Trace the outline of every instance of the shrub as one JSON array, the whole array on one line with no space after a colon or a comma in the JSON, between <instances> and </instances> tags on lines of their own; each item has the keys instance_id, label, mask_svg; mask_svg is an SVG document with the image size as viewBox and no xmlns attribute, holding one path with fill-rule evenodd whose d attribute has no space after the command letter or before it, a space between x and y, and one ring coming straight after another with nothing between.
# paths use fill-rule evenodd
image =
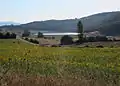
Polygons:
<instances>
[{"instance_id":1,"label":"shrub","mask_svg":"<svg viewBox=\"0 0 120 86\"><path fill-rule=\"evenodd\" d=\"M25 40L29 41L29 40L26 36Z\"/></svg>"},{"instance_id":2,"label":"shrub","mask_svg":"<svg viewBox=\"0 0 120 86\"><path fill-rule=\"evenodd\" d=\"M108 38L105 36L96 36L96 41L108 41Z\"/></svg>"},{"instance_id":3,"label":"shrub","mask_svg":"<svg viewBox=\"0 0 120 86\"><path fill-rule=\"evenodd\" d=\"M16 34L14 33L9 34L11 35L11 38L16 38Z\"/></svg>"},{"instance_id":4,"label":"shrub","mask_svg":"<svg viewBox=\"0 0 120 86\"><path fill-rule=\"evenodd\" d=\"M99 48L103 48L105 47L101 45L99 45L95 47Z\"/></svg>"},{"instance_id":5,"label":"shrub","mask_svg":"<svg viewBox=\"0 0 120 86\"><path fill-rule=\"evenodd\" d=\"M89 47L89 45L85 45L84 47Z\"/></svg>"},{"instance_id":6,"label":"shrub","mask_svg":"<svg viewBox=\"0 0 120 86\"><path fill-rule=\"evenodd\" d=\"M113 38L113 41L117 41L116 38Z\"/></svg>"},{"instance_id":7,"label":"shrub","mask_svg":"<svg viewBox=\"0 0 120 86\"><path fill-rule=\"evenodd\" d=\"M90 42L95 42L96 41L96 37L87 37L87 41Z\"/></svg>"},{"instance_id":8,"label":"shrub","mask_svg":"<svg viewBox=\"0 0 120 86\"><path fill-rule=\"evenodd\" d=\"M38 33L38 38L43 38L44 37L43 33L39 32Z\"/></svg>"},{"instance_id":9,"label":"shrub","mask_svg":"<svg viewBox=\"0 0 120 86\"><path fill-rule=\"evenodd\" d=\"M33 43L38 44L40 43L36 40L33 40Z\"/></svg>"},{"instance_id":10,"label":"shrub","mask_svg":"<svg viewBox=\"0 0 120 86\"><path fill-rule=\"evenodd\" d=\"M51 47L58 47L58 45L51 45Z\"/></svg>"},{"instance_id":11,"label":"shrub","mask_svg":"<svg viewBox=\"0 0 120 86\"><path fill-rule=\"evenodd\" d=\"M36 44L40 44L39 43L38 41L34 39L31 39L28 41Z\"/></svg>"},{"instance_id":12,"label":"shrub","mask_svg":"<svg viewBox=\"0 0 120 86\"><path fill-rule=\"evenodd\" d=\"M52 39L54 39L56 38L52 36Z\"/></svg>"},{"instance_id":13,"label":"shrub","mask_svg":"<svg viewBox=\"0 0 120 86\"><path fill-rule=\"evenodd\" d=\"M8 31L5 35L6 39L7 38L11 37L11 35Z\"/></svg>"},{"instance_id":14,"label":"shrub","mask_svg":"<svg viewBox=\"0 0 120 86\"><path fill-rule=\"evenodd\" d=\"M30 39L29 42L33 42L33 39Z\"/></svg>"},{"instance_id":15,"label":"shrub","mask_svg":"<svg viewBox=\"0 0 120 86\"><path fill-rule=\"evenodd\" d=\"M8 33L1 33L0 31L0 39L15 39L16 38L16 34L14 33L6 32Z\"/></svg>"},{"instance_id":16,"label":"shrub","mask_svg":"<svg viewBox=\"0 0 120 86\"><path fill-rule=\"evenodd\" d=\"M47 37L44 37L44 39L47 39Z\"/></svg>"},{"instance_id":17,"label":"shrub","mask_svg":"<svg viewBox=\"0 0 120 86\"><path fill-rule=\"evenodd\" d=\"M60 40L62 45L66 45L73 44L73 41L72 37L71 37L67 35L64 36L60 39L62 40Z\"/></svg>"},{"instance_id":18,"label":"shrub","mask_svg":"<svg viewBox=\"0 0 120 86\"><path fill-rule=\"evenodd\" d=\"M94 37L87 37L87 42L91 42L104 41L109 41L107 37L105 36L98 36Z\"/></svg>"}]
</instances>

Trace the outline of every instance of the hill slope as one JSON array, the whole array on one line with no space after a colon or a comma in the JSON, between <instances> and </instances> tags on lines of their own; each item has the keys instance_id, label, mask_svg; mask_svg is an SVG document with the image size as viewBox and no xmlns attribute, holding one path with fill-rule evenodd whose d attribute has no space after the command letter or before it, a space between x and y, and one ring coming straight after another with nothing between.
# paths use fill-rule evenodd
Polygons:
<instances>
[{"instance_id":1,"label":"hill slope","mask_svg":"<svg viewBox=\"0 0 120 86\"><path fill-rule=\"evenodd\" d=\"M94 31L98 30L99 31L103 34L108 35L117 35L120 33L115 30L118 30L120 25L119 26L120 22L119 24L120 18L120 13L119 11L117 12L109 12L101 13L93 15L79 19L75 19L61 20L53 20L41 21L37 21L25 24L14 26L10 27L12 26L4 26L0 27L1 28L16 29L22 29L37 30L51 31L62 32L75 32L77 31L77 27L76 26L78 21L81 20L84 26L84 30L87 31ZM112 33L113 32L115 33Z\"/></svg>"},{"instance_id":2,"label":"hill slope","mask_svg":"<svg viewBox=\"0 0 120 86\"><path fill-rule=\"evenodd\" d=\"M105 13L101 13L93 15L79 19L75 19L61 20L56 20L40 21L33 22L26 24L22 25L22 27L26 28L28 27L32 29L32 28L37 29L48 30L52 30L66 32L66 31L68 32L72 32L78 30L75 28L77 28L76 26L79 20L81 20L84 26L84 29L87 30L92 30L97 28L101 25L105 23L107 23L112 20L116 22L116 19L113 20L114 17L119 14L120 16L120 12L107 12Z\"/></svg>"}]
</instances>

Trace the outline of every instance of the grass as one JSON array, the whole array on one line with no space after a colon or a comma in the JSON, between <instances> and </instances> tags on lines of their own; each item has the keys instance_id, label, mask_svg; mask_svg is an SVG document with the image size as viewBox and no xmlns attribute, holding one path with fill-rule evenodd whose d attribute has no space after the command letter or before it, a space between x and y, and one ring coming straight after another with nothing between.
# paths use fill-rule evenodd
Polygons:
<instances>
[{"instance_id":1,"label":"grass","mask_svg":"<svg viewBox=\"0 0 120 86\"><path fill-rule=\"evenodd\" d=\"M23 86L23 85L20 84L22 83L26 84L24 86L33 86L39 86L41 82L45 85L41 85L42 86L120 86L120 52L120 48L80 48L60 47L56 48L44 47L36 46L24 43L18 40L9 40L0 39L0 81L1 79L0 85L4 85L6 83L10 86ZM17 85L13 85L14 82ZM18 81L21 80L21 82Z\"/></svg>"}]
</instances>

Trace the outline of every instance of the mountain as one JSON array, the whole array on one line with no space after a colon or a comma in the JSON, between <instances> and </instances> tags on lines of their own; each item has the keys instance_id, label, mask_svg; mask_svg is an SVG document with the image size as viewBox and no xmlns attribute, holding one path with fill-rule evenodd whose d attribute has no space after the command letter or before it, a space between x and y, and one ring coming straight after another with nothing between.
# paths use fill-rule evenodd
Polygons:
<instances>
[{"instance_id":1,"label":"mountain","mask_svg":"<svg viewBox=\"0 0 120 86\"><path fill-rule=\"evenodd\" d=\"M104 34L108 36L120 36L120 21L115 21L117 22L111 22L108 24L106 24L95 30L99 31L101 34Z\"/></svg>"},{"instance_id":2,"label":"mountain","mask_svg":"<svg viewBox=\"0 0 120 86\"><path fill-rule=\"evenodd\" d=\"M21 25L19 23L11 22L12 21L4 22L0 21L0 26L7 25Z\"/></svg>"},{"instance_id":3,"label":"mountain","mask_svg":"<svg viewBox=\"0 0 120 86\"><path fill-rule=\"evenodd\" d=\"M88 31L94 31L92 30L97 31L98 31L102 34L107 35L117 36L115 35L119 36L118 35L120 36L120 12L115 12L113 16L112 15L109 19L105 19L100 25L95 28L97 29L92 29Z\"/></svg>"},{"instance_id":4,"label":"mountain","mask_svg":"<svg viewBox=\"0 0 120 86\"><path fill-rule=\"evenodd\" d=\"M118 11L114 12L107 12L95 14L87 17L84 17L79 19L75 19L59 20L54 20L40 21L36 21L25 24L18 25L12 26L1 26L0 28L12 29L25 30L23 29L36 30L52 31L61 32L75 32L77 31L77 27L76 27L79 20L81 20L83 24L84 28L85 31L87 32L98 31L102 34L107 35L120 35L119 29L120 27L120 12Z\"/></svg>"}]
</instances>

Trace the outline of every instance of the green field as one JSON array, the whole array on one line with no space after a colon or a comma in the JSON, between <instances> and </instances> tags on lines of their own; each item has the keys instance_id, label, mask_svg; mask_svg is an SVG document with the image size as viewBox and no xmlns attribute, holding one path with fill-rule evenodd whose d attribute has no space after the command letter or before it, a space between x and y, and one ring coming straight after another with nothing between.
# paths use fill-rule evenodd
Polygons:
<instances>
[{"instance_id":1,"label":"green field","mask_svg":"<svg viewBox=\"0 0 120 86\"><path fill-rule=\"evenodd\" d=\"M80 85L83 86L120 86L120 48L81 48L61 47L57 48L45 47L36 46L21 42L22 41L16 40L10 40L0 39L0 77L2 77L1 80L3 79L4 75L6 75L9 73L20 73L27 76L43 76L47 77L51 76L58 77L69 80L71 78L76 80L84 80L84 83L91 83L91 85ZM62 86L66 86L68 85L59 85ZM73 86L74 85L70 85L68 86ZM75 86L79 86L78 84ZM70 83L69 81L67 82ZM98 84L100 85L95 85Z\"/></svg>"}]
</instances>

